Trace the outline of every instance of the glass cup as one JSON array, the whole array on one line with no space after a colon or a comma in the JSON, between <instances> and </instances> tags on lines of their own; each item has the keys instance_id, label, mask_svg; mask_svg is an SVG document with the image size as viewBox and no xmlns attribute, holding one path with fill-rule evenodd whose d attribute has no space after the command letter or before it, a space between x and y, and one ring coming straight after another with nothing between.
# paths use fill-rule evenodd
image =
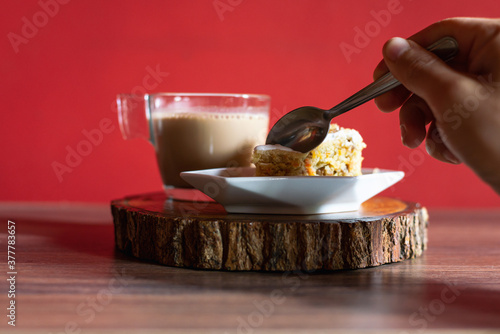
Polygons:
<instances>
[{"instance_id":1,"label":"glass cup","mask_svg":"<svg viewBox=\"0 0 500 334\"><path fill-rule=\"evenodd\" d=\"M249 167L253 147L265 143L269 125L270 97L266 95L246 94L173 93L155 93L143 95L119 94L117 100L119 123L124 139L141 138L148 140L154 147L164 188L169 195L175 194L174 189L192 187L180 177L179 172L213 168L236 167Z\"/></svg>"}]
</instances>

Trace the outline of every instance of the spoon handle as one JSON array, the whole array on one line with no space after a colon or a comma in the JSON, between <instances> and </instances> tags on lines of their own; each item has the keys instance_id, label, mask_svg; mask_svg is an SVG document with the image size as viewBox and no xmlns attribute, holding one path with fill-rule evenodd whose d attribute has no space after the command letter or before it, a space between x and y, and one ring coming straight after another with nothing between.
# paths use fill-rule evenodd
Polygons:
<instances>
[{"instance_id":1,"label":"spoon handle","mask_svg":"<svg viewBox=\"0 0 500 334\"><path fill-rule=\"evenodd\" d=\"M346 112L376 97L385 93L401 84L389 71L383 76L345 100L329 110L327 115L330 119ZM431 45L426 49L437 55L441 59L446 62L454 58L454 57L458 52L458 43L453 37L444 37Z\"/></svg>"}]
</instances>

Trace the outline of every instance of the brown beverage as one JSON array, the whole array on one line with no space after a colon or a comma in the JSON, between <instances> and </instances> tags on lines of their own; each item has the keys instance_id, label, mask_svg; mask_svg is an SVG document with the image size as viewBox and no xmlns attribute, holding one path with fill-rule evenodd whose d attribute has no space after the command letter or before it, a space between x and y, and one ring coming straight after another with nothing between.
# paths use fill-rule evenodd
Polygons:
<instances>
[{"instance_id":1,"label":"brown beverage","mask_svg":"<svg viewBox=\"0 0 500 334\"><path fill-rule=\"evenodd\" d=\"M187 112L157 111L153 115L154 138L158 163L164 186L187 187L192 187L180 178L180 172L201 169L231 167L245 167L250 165L250 160L253 148L257 145L264 143L267 133L269 119L267 113L258 113L250 114L231 112L218 113L214 112L203 112L193 113Z\"/></svg>"}]
</instances>

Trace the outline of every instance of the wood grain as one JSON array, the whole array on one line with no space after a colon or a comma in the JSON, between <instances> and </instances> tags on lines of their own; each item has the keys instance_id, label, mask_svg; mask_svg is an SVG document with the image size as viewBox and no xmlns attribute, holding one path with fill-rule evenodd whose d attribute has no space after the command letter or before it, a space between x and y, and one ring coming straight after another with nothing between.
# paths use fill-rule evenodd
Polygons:
<instances>
[{"instance_id":1,"label":"wood grain","mask_svg":"<svg viewBox=\"0 0 500 334\"><path fill-rule=\"evenodd\" d=\"M167 265L203 269L279 271L296 270L332 270L364 268L419 257L426 248L428 219L426 210L417 204L388 198L374 198L365 202L358 212L340 214L299 216L227 214L221 206L215 202L198 203L167 200L163 192L130 197L112 202L111 206L114 219L116 248L141 259L150 260Z\"/></svg>"},{"instance_id":2,"label":"wood grain","mask_svg":"<svg viewBox=\"0 0 500 334\"><path fill-rule=\"evenodd\" d=\"M18 325L11 329L4 321L0 322L0 332L31 333L231 333L398 333L499 333L500 326L500 211L430 210L429 241L427 250L422 256L411 260L358 270L273 272L234 272L178 268L140 261L115 250L114 229L109 212L99 223L93 207L66 207L64 217L58 214L56 222L51 219L56 215L40 209L38 219L22 217L33 217L29 203L24 203L24 216L18 208L12 213L3 210L2 221L14 220L18 226L16 257L18 269ZM7 249L6 222L0 232L0 249ZM0 302L5 306L6 296L5 291L0 296ZM91 222L85 223L86 215Z\"/></svg>"}]
</instances>

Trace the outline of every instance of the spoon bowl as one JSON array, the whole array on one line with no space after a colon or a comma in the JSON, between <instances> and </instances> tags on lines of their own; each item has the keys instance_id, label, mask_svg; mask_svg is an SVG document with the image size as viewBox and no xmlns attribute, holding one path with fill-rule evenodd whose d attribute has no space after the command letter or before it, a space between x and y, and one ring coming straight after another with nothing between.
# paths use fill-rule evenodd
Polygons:
<instances>
[{"instance_id":1,"label":"spoon bowl","mask_svg":"<svg viewBox=\"0 0 500 334\"><path fill-rule=\"evenodd\" d=\"M309 106L305 106L293 110L280 119L273 127L267 137L266 144L279 144L293 149L300 152L307 152L314 148L315 143L321 143L325 138L329 130L330 121L325 116L325 110L318 108Z\"/></svg>"}]
</instances>

